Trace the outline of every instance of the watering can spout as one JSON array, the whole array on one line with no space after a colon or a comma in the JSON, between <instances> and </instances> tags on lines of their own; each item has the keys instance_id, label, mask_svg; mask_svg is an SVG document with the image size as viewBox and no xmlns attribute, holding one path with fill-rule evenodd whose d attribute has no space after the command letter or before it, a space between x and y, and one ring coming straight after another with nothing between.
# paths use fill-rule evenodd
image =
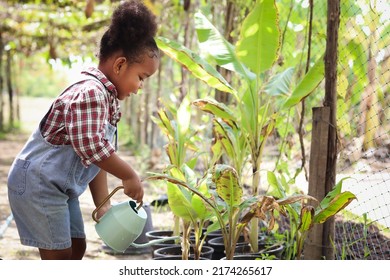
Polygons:
<instances>
[{"instance_id":1,"label":"watering can spout","mask_svg":"<svg viewBox=\"0 0 390 280\"><path fill-rule=\"evenodd\" d=\"M171 236L173 237L169 237L158 239L153 240L146 243L139 244L137 243L131 243L131 247L132 246L136 248L142 248L147 247L152 245L161 243L167 241L175 240L179 240L180 238L180 236Z\"/></svg>"}]
</instances>

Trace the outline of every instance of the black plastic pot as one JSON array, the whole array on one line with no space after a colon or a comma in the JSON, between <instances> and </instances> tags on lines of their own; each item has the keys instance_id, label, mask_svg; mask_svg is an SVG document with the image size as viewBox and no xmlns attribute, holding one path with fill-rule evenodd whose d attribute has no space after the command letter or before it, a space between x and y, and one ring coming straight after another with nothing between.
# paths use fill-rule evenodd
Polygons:
<instances>
[{"instance_id":1,"label":"black plastic pot","mask_svg":"<svg viewBox=\"0 0 390 280\"><path fill-rule=\"evenodd\" d=\"M218 230L208 233L205 239L205 241L208 245L209 240L210 240L217 237L222 237L222 232L221 230Z\"/></svg>"},{"instance_id":2,"label":"black plastic pot","mask_svg":"<svg viewBox=\"0 0 390 280\"><path fill-rule=\"evenodd\" d=\"M154 231L149 231L145 234L149 241L157 239L161 239L166 237L170 237L173 236L173 231L171 230L152 230ZM167 241L164 241L160 243L151 245L152 251L152 257L156 257L154 255L154 251L158 249L166 247L170 247L178 245L179 244L175 243L175 240L171 240Z\"/></svg>"},{"instance_id":3,"label":"black plastic pot","mask_svg":"<svg viewBox=\"0 0 390 280\"><path fill-rule=\"evenodd\" d=\"M225 248L222 235L221 237L216 237L209 240L208 242L208 246L211 246L214 250L214 252L212 258L213 260L217 260L221 259L226 256L225 253ZM248 245L250 241L246 241L244 236L240 236L237 242L236 246ZM260 235L258 238L258 241L261 242L265 240L265 236Z\"/></svg>"},{"instance_id":4,"label":"black plastic pot","mask_svg":"<svg viewBox=\"0 0 390 280\"><path fill-rule=\"evenodd\" d=\"M146 232L146 236L149 240L149 241L157 239L161 239L167 237L171 237L173 235L173 231L171 230L153 230Z\"/></svg>"},{"instance_id":5,"label":"black plastic pot","mask_svg":"<svg viewBox=\"0 0 390 280\"><path fill-rule=\"evenodd\" d=\"M281 259L283 253L285 249L285 246L281 244L267 244L263 242L259 242L258 247L259 251L257 252L252 252L250 244L246 244L237 246L234 254L235 256L250 255L254 256L253 255L257 256L257 258L265 259L265 258L270 259L274 258L277 259ZM270 258L267 258L267 254L269 256L274 256Z\"/></svg>"},{"instance_id":6,"label":"black plastic pot","mask_svg":"<svg viewBox=\"0 0 390 280\"><path fill-rule=\"evenodd\" d=\"M176 245L174 246L160 248L154 251L154 255L153 259L170 256L179 256L181 260L182 252L182 250L181 245ZM206 259L211 259L213 254L214 250L212 247L208 246L202 246L202 251L201 249L200 257ZM193 247L190 247L190 253L189 258L194 258L193 251L194 253Z\"/></svg>"},{"instance_id":7,"label":"black plastic pot","mask_svg":"<svg viewBox=\"0 0 390 280\"><path fill-rule=\"evenodd\" d=\"M164 256L162 257L156 257L152 259L154 260L182 260L182 257L180 256ZM211 259L200 257L199 260L209 260ZM192 257L189 257L188 260L196 260Z\"/></svg>"},{"instance_id":8,"label":"black plastic pot","mask_svg":"<svg viewBox=\"0 0 390 280\"><path fill-rule=\"evenodd\" d=\"M262 255L258 254L247 254L243 255L234 255L232 260L263 260ZM224 258L221 258L221 260L226 260L226 257L222 257Z\"/></svg>"}]
</instances>

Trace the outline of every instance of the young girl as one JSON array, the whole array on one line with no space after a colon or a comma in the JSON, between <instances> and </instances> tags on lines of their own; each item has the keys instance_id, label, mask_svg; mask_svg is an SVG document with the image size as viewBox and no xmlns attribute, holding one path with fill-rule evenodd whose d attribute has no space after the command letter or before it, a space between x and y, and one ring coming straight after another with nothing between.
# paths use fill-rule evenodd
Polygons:
<instances>
[{"instance_id":1,"label":"young girl","mask_svg":"<svg viewBox=\"0 0 390 280\"><path fill-rule=\"evenodd\" d=\"M154 16L148 8L138 1L127 1L117 7L113 14L111 24L100 41L99 63L97 68L89 68L82 72L79 80L68 87L53 103L51 107L12 164L8 180L8 193L11 209L14 216L22 244L39 248L41 259L82 259L86 249L86 237L78 198L89 185L95 206L99 205L108 194L107 172L122 180L124 193L138 202L142 201L144 192L140 179L131 166L120 158L115 151L114 139L116 132L116 125L120 118L119 101L128 97L142 87L144 80L156 72L159 64L159 53L154 38L157 28ZM100 218L110 207L109 202L97 213Z\"/></svg>"}]
</instances>

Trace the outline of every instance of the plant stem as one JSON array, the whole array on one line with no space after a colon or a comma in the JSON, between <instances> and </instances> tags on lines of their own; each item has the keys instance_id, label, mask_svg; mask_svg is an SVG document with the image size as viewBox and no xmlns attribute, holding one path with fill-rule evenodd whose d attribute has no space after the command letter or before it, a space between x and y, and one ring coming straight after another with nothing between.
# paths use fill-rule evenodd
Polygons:
<instances>
[{"instance_id":1,"label":"plant stem","mask_svg":"<svg viewBox=\"0 0 390 280\"><path fill-rule=\"evenodd\" d=\"M182 260L188 260L190 252L189 231L190 233L190 223L183 220L183 231L182 246Z\"/></svg>"}]
</instances>

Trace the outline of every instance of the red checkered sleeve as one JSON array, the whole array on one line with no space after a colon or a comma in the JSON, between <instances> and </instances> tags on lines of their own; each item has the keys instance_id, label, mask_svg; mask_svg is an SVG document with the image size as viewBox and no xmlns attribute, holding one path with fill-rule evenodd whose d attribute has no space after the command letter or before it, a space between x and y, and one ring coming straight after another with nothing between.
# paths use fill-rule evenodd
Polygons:
<instances>
[{"instance_id":1,"label":"red checkered sleeve","mask_svg":"<svg viewBox=\"0 0 390 280\"><path fill-rule=\"evenodd\" d=\"M113 146L105 136L105 127L106 123L109 118L109 103L105 94L96 87L92 87L79 92L68 105L65 114L65 125L70 142L74 149L81 159L83 164L87 166L95 162L101 161L107 158L116 151Z\"/></svg>"}]
</instances>

